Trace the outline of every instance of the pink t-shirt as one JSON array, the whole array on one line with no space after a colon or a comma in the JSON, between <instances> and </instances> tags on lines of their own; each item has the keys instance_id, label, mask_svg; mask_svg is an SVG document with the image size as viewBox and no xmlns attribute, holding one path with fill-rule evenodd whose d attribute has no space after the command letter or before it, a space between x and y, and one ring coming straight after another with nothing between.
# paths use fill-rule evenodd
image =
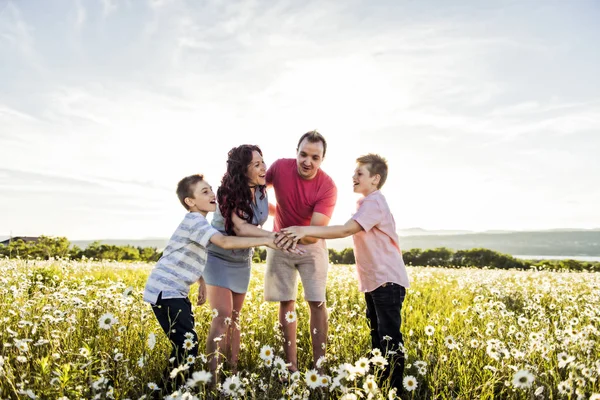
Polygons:
<instances>
[{"instance_id":1,"label":"pink t-shirt","mask_svg":"<svg viewBox=\"0 0 600 400\"><path fill-rule=\"evenodd\" d=\"M291 226L309 226L313 212L321 213L331 218L337 198L337 189L333 181L326 173L319 169L316 176L310 180L306 180L300 177L297 171L296 159L279 159L273 163L267 172L266 178L267 184L272 184L274 189L277 203L274 225L274 230L278 231L283 228Z\"/></svg>"},{"instance_id":2,"label":"pink t-shirt","mask_svg":"<svg viewBox=\"0 0 600 400\"><path fill-rule=\"evenodd\" d=\"M352 217L364 229L353 235L354 250L360 292L371 292L386 282L392 282L408 288L409 282L407 271L403 261L394 219L386 200L382 193L378 190L358 200L357 204L358 210Z\"/></svg>"}]
</instances>

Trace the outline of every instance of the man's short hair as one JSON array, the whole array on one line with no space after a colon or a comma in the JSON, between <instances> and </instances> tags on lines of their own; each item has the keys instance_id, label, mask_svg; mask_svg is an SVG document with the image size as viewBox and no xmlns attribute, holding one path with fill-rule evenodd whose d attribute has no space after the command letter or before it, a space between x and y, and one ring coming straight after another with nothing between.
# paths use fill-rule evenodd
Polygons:
<instances>
[{"instance_id":1,"label":"man's short hair","mask_svg":"<svg viewBox=\"0 0 600 400\"><path fill-rule=\"evenodd\" d=\"M322 142L323 144L323 157L324 159L327 147L327 143L325 139L317 130L313 130L313 131L306 132L306 133L302 135L299 141L298 140L297 151L298 151L301 143L305 139L312 143Z\"/></svg>"},{"instance_id":2,"label":"man's short hair","mask_svg":"<svg viewBox=\"0 0 600 400\"><path fill-rule=\"evenodd\" d=\"M179 199L182 205L189 211L189 206L185 202L185 198L189 197L193 199L194 195L195 185L200 182L204 180L204 176L201 174L195 174L186 177L180 180L177 186L176 192Z\"/></svg>"},{"instance_id":3,"label":"man's short hair","mask_svg":"<svg viewBox=\"0 0 600 400\"><path fill-rule=\"evenodd\" d=\"M387 160L379 155L371 153L360 157L359 156L356 160L357 163L366 165L371 177L372 176L378 174L380 175L380 180L377 188L381 189L385 182L387 177L388 169Z\"/></svg>"}]
</instances>

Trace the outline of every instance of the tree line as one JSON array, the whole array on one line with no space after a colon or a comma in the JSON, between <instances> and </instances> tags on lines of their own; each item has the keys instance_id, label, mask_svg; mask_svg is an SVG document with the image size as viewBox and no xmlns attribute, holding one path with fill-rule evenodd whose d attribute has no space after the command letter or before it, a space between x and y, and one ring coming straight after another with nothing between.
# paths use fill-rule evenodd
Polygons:
<instances>
[{"instance_id":1,"label":"tree line","mask_svg":"<svg viewBox=\"0 0 600 400\"><path fill-rule=\"evenodd\" d=\"M136 247L127 245L123 246L104 244L97 241L90 244L84 249L70 243L66 237L55 237L41 236L35 241L28 241L26 242L21 239L13 240L7 245L0 244L0 257L18 258L25 259L29 258L32 259L67 258L76 260L89 259L125 261L140 261L155 262L161 257L162 253L153 247Z\"/></svg>"},{"instance_id":2,"label":"tree line","mask_svg":"<svg viewBox=\"0 0 600 400\"><path fill-rule=\"evenodd\" d=\"M404 262L408 265L446 267L452 268L465 267L472 267L502 269L537 269L575 271L600 271L600 262L586 262L568 259L560 260L526 260L520 259L488 249L478 248L467 250L454 250L442 247L433 249L411 249L403 252ZM31 259L67 258L77 260L88 259L124 261L138 261L157 262L163 253L154 247L137 247L128 245L120 246L93 242L84 249L74 246L64 237L55 237L41 236L35 241L26 242L21 239L13 240L7 246L0 244L0 257ZM356 264L353 248L347 248L340 251L328 248L330 264ZM253 262L262 263L266 262L266 248L256 248L253 257Z\"/></svg>"}]
</instances>

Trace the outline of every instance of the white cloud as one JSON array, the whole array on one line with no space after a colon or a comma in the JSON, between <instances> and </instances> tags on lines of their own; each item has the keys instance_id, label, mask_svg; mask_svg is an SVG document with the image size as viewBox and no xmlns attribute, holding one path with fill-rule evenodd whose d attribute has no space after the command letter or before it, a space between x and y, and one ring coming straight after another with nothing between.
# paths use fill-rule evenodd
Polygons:
<instances>
[{"instance_id":1,"label":"white cloud","mask_svg":"<svg viewBox=\"0 0 600 400\"><path fill-rule=\"evenodd\" d=\"M516 228L564 222L571 215L577 220L588 211L590 222L600 226L600 216L593 214L591 200L597 193L571 181L586 182L599 173L587 151L598 141L589 134L600 129L599 98L561 94L562 81L555 81L557 96L541 95L518 79L523 75L535 75L540 56L551 57L556 50L550 38L510 31L490 17L495 11L486 9L477 14L451 12L443 7L419 14L417 3L398 9L363 3L281 2L192 2L151 0L143 4L103 0L99 8L76 0L64 31L31 10L8 3L0 13L0 41L9 46L0 50L0 56L15 63L14 80L4 78L11 90L0 93L0 146L3 152L0 168L21 167L30 172L92 182L103 190L64 185L53 195L48 185L29 187L24 193L41 196L58 211L42 225L48 230L59 220L86 219L87 229L72 221L61 224L62 234L92 237L100 230L110 237L111 225L132 236L166 236L181 211L171 187L184 175L202 171L216 188L223 171L226 151L246 141L262 146L268 164L280 157L293 157L297 139L304 132L318 127L331 143L323 168L337 181L341 193L333 222L344 222L355 208L350 182L355 157L366 152L380 152L390 160L391 173L385 191L398 212L398 227L419 226L435 228ZM65 37L73 25L80 31L77 49L66 48L35 54L36 39ZM9 182L0 190L11 190L10 208L24 213L28 208ZM577 213L569 210L555 186L568 186L570 197L581 202ZM32 60L45 65L44 73L24 77L18 72ZM516 53L525 69L513 76L505 72ZM122 215L150 214L154 225L132 216L140 228ZM566 155L576 139L588 143L573 156ZM539 193L557 200L541 207L535 205ZM550 172L560 181L538 184ZM93 207L102 218L81 217ZM558 217L552 221L546 212L554 207ZM64 200L81 191L78 202ZM561 167L580 180L559 173ZM69 215L69 209L79 210L76 217Z\"/></svg>"}]
</instances>

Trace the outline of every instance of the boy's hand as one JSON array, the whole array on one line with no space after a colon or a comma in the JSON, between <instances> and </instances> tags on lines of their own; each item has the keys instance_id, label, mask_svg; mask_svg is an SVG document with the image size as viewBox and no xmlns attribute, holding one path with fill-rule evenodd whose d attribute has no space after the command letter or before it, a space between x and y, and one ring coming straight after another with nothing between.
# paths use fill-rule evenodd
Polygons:
<instances>
[{"instance_id":1,"label":"boy's hand","mask_svg":"<svg viewBox=\"0 0 600 400\"><path fill-rule=\"evenodd\" d=\"M206 303L206 286L205 281L203 277L201 277L198 282L199 283L197 305L200 306Z\"/></svg>"},{"instance_id":2,"label":"boy's hand","mask_svg":"<svg viewBox=\"0 0 600 400\"><path fill-rule=\"evenodd\" d=\"M282 229L281 232L286 235L287 238L290 238L294 240L294 241L298 241L307 236L305 232L305 227L301 226L293 226Z\"/></svg>"}]
</instances>

